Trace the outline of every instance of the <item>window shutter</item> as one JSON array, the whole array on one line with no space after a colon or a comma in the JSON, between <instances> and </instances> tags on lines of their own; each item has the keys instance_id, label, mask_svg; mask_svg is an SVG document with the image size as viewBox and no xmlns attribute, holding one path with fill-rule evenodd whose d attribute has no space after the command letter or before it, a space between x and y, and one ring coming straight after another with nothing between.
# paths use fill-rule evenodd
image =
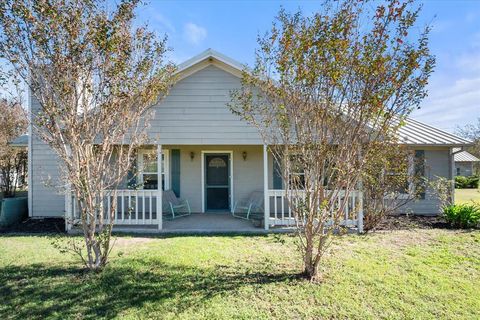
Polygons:
<instances>
[{"instance_id":1,"label":"window shutter","mask_svg":"<svg viewBox=\"0 0 480 320\"><path fill-rule=\"evenodd\" d=\"M171 152L171 188L177 197L180 197L180 150L178 149L172 149Z\"/></svg>"},{"instance_id":2,"label":"window shutter","mask_svg":"<svg viewBox=\"0 0 480 320\"><path fill-rule=\"evenodd\" d=\"M137 165L137 152L135 152L134 155L134 159L132 163L132 165L128 171L127 176L127 189L135 189L137 186L137 174L138 170Z\"/></svg>"},{"instance_id":3,"label":"window shutter","mask_svg":"<svg viewBox=\"0 0 480 320\"><path fill-rule=\"evenodd\" d=\"M281 164L274 156L273 161L273 185L273 189L283 189L283 184L281 170Z\"/></svg>"},{"instance_id":4,"label":"window shutter","mask_svg":"<svg viewBox=\"0 0 480 320\"><path fill-rule=\"evenodd\" d=\"M425 188L426 190L425 181L423 180L425 177L425 151L423 150L415 150L415 176L418 180L417 184L416 185L417 190L418 190L422 191L419 193L420 199L425 199Z\"/></svg>"}]
</instances>

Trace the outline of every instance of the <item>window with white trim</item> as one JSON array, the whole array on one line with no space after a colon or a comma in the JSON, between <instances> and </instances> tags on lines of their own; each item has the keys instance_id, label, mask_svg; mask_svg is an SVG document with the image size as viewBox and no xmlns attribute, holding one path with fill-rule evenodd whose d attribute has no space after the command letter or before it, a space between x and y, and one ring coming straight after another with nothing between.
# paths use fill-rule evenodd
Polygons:
<instances>
[{"instance_id":1,"label":"window with white trim","mask_svg":"<svg viewBox=\"0 0 480 320\"><path fill-rule=\"evenodd\" d=\"M291 156L290 154L290 159L291 171L289 175L289 185L291 185L295 186L300 189L304 189L305 185L305 174L303 165L301 162L301 156L298 154L292 154Z\"/></svg>"},{"instance_id":2,"label":"window with white trim","mask_svg":"<svg viewBox=\"0 0 480 320\"><path fill-rule=\"evenodd\" d=\"M149 149L141 149L138 151L137 164L138 171L137 176L139 188L144 189L158 189L158 172L157 149L151 148ZM170 188L169 183L169 150L162 150L162 159L160 168L161 172L161 180L162 190L166 190Z\"/></svg>"}]
</instances>

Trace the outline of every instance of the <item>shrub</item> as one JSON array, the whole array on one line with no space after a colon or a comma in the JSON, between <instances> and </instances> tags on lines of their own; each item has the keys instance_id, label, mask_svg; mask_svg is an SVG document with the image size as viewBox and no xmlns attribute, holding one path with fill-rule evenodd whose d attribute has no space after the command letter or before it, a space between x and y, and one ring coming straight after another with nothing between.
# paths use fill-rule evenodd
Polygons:
<instances>
[{"instance_id":1,"label":"shrub","mask_svg":"<svg viewBox=\"0 0 480 320\"><path fill-rule=\"evenodd\" d=\"M467 177L463 176L456 176L455 179L455 188L466 188L467 183L468 181Z\"/></svg>"},{"instance_id":2,"label":"shrub","mask_svg":"<svg viewBox=\"0 0 480 320\"><path fill-rule=\"evenodd\" d=\"M480 178L477 176L466 177L464 176L458 176L456 177L455 178L455 187L458 188L462 189L463 188L478 188L479 186L479 182Z\"/></svg>"},{"instance_id":3,"label":"shrub","mask_svg":"<svg viewBox=\"0 0 480 320\"><path fill-rule=\"evenodd\" d=\"M476 204L459 204L457 205L452 205L446 206L443 210L444 216L446 220L451 226L459 228L470 228L478 226L480 219L480 205Z\"/></svg>"},{"instance_id":4,"label":"shrub","mask_svg":"<svg viewBox=\"0 0 480 320\"><path fill-rule=\"evenodd\" d=\"M478 189L479 187L479 185L480 177L476 176L473 176L469 178L469 182L468 187L471 188Z\"/></svg>"}]
</instances>

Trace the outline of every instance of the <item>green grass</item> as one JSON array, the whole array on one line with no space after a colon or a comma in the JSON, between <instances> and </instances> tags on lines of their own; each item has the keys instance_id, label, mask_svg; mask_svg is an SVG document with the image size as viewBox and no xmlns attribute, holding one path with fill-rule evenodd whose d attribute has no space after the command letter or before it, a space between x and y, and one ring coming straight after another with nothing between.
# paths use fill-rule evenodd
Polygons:
<instances>
[{"instance_id":1,"label":"green grass","mask_svg":"<svg viewBox=\"0 0 480 320\"><path fill-rule=\"evenodd\" d=\"M73 256L61 254L51 246L52 238L44 236L0 236L0 319L50 318L55 319L142 318L175 319L282 319L317 318L454 319L479 319L480 312L480 231L464 232L432 229L428 230L395 231L364 236L350 235L337 238L322 268L324 282L314 285L298 277L301 267L293 238L289 236L222 236L154 238L119 238L110 263L102 274L84 274Z\"/></svg>"},{"instance_id":2,"label":"green grass","mask_svg":"<svg viewBox=\"0 0 480 320\"><path fill-rule=\"evenodd\" d=\"M473 201L480 202L480 189L455 189L455 201L457 204L468 203L472 202Z\"/></svg>"}]
</instances>

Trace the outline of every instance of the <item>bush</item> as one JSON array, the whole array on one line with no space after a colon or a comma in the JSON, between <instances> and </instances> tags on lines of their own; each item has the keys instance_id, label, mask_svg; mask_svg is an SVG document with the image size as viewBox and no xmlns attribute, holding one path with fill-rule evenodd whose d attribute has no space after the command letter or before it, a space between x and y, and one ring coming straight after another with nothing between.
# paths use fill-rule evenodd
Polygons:
<instances>
[{"instance_id":1,"label":"bush","mask_svg":"<svg viewBox=\"0 0 480 320\"><path fill-rule=\"evenodd\" d=\"M446 220L451 226L459 228L472 228L478 226L480 219L480 206L477 204L460 204L456 205L450 205L445 207L443 211Z\"/></svg>"},{"instance_id":2,"label":"bush","mask_svg":"<svg viewBox=\"0 0 480 320\"><path fill-rule=\"evenodd\" d=\"M479 186L479 182L480 178L477 176L466 177L464 176L456 176L455 179L455 187L460 189L467 188L478 188Z\"/></svg>"},{"instance_id":3,"label":"bush","mask_svg":"<svg viewBox=\"0 0 480 320\"><path fill-rule=\"evenodd\" d=\"M479 189L479 185L480 177L476 176L473 176L469 178L469 188Z\"/></svg>"}]
</instances>

